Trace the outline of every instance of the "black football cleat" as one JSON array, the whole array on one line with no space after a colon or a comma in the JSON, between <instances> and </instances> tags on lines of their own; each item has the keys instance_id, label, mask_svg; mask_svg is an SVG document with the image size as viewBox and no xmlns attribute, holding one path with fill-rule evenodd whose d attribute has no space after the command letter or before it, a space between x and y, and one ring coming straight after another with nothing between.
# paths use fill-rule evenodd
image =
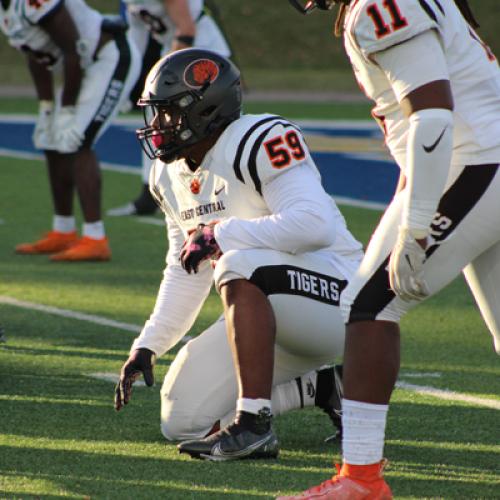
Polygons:
<instances>
[{"instance_id":1,"label":"black football cleat","mask_svg":"<svg viewBox=\"0 0 500 500\"><path fill-rule=\"evenodd\" d=\"M186 441L179 444L178 449L180 453L187 453L193 458L204 459L214 461L223 461L245 459L254 459L277 458L279 451L278 440L270 425L271 417L270 413L253 416L258 420L255 425L245 425L245 419L240 417L242 413L247 417L248 413L239 412L235 421L223 429L203 439Z\"/></svg>"},{"instance_id":2,"label":"black football cleat","mask_svg":"<svg viewBox=\"0 0 500 500\"><path fill-rule=\"evenodd\" d=\"M342 365L335 365L335 366L318 371L318 379L315 405L322 409L328 415L334 426L335 433L325 439L325 443L340 441L342 436L341 405L343 394L342 371Z\"/></svg>"}]
</instances>

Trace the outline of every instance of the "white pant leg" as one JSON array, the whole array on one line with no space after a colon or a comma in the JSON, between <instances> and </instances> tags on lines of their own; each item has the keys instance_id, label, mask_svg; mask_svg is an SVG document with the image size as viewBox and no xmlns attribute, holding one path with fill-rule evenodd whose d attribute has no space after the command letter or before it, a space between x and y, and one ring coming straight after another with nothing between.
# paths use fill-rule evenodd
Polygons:
<instances>
[{"instance_id":1,"label":"white pant leg","mask_svg":"<svg viewBox=\"0 0 500 500\"><path fill-rule=\"evenodd\" d=\"M85 137L84 142L91 146L102 135L121 108L122 103L126 100L139 75L140 69L140 56L134 44L130 42L126 35L118 35L116 39L109 42L100 49L95 62L86 68L76 106L76 119L80 130Z\"/></svg>"},{"instance_id":2,"label":"white pant leg","mask_svg":"<svg viewBox=\"0 0 500 500\"><path fill-rule=\"evenodd\" d=\"M215 423L235 405L238 392L235 372L229 345L227 341L225 323L222 317L196 338L190 341L180 350L166 374L161 391L161 431L168 440L178 440L196 438L205 436Z\"/></svg>"},{"instance_id":3,"label":"white pant leg","mask_svg":"<svg viewBox=\"0 0 500 500\"><path fill-rule=\"evenodd\" d=\"M474 296L483 318L493 338L494 346L496 351L500 356L500 242L499 242L483 253L464 269L464 275L469 286Z\"/></svg>"},{"instance_id":4,"label":"white pant leg","mask_svg":"<svg viewBox=\"0 0 500 500\"><path fill-rule=\"evenodd\" d=\"M341 292L347 284L347 280L332 262L313 252L297 255L266 249L246 249L226 252L218 261L214 273L215 284L218 290L224 284L235 279L246 279L258 286L268 297L274 310L276 322L276 344L291 354L302 356L333 359L343 353L344 335L344 326L338 305Z\"/></svg>"},{"instance_id":5,"label":"white pant leg","mask_svg":"<svg viewBox=\"0 0 500 500\"><path fill-rule=\"evenodd\" d=\"M463 269L500 240L500 171L493 166L478 166L468 167L454 167L450 174L449 186L441 200L432 227L432 233L436 243L427 250L428 258L424 265L424 278L432 295L440 290L458 276ZM377 319L398 322L404 313L419 303L419 301L405 302L395 296L389 288L387 266L390 253L395 241L401 215L402 198L401 193L390 204L371 240L362 263L342 295L341 304L344 319L348 322Z\"/></svg>"},{"instance_id":6,"label":"white pant leg","mask_svg":"<svg viewBox=\"0 0 500 500\"><path fill-rule=\"evenodd\" d=\"M196 34L193 47L211 50L225 57L230 57L231 53L229 46L220 29L215 22L213 18L208 15L203 15L196 24Z\"/></svg>"},{"instance_id":7,"label":"white pant leg","mask_svg":"<svg viewBox=\"0 0 500 500\"><path fill-rule=\"evenodd\" d=\"M332 362L343 353L344 337L344 326L338 306L337 285L345 287L345 280L327 261L309 256L295 256L269 250L250 250L238 252L229 252L220 259L216 267L225 269L221 274L227 281L229 273L234 274L234 262L245 276L258 276L255 281L265 288L274 311L277 326L273 386L281 384ZM164 436L171 440L198 438L206 435L216 421L231 418L234 413L238 391L236 377L230 349L226 335L225 323L222 318L196 338L186 344L179 352L166 375L161 392L161 426ZM287 277L287 270L300 271L301 291L296 287L290 291L291 278L280 280L279 275ZM329 277L328 288L326 283L311 285L313 276L319 277L321 273L325 280ZM281 288L272 290L265 287L265 279ZM275 412L279 415L280 409L275 407Z\"/></svg>"}]
</instances>

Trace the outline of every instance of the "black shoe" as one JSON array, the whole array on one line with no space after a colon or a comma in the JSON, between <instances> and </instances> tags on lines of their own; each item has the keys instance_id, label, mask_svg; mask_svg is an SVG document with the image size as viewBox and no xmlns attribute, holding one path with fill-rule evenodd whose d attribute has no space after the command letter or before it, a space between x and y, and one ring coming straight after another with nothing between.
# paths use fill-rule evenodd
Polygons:
<instances>
[{"instance_id":1,"label":"black shoe","mask_svg":"<svg viewBox=\"0 0 500 500\"><path fill-rule=\"evenodd\" d=\"M276 458L280 452L277 438L270 425L271 415L266 407L267 412L261 411L260 415L252 415L245 412L239 412L235 421L223 429L203 439L186 441L179 444L178 449L180 453L187 453L193 458L207 459L213 461L223 461L249 458L254 459L261 458ZM249 425L249 414L254 421Z\"/></svg>"},{"instance_id":2,"label":"black shoe","mask_svg":"<svg viewBox=\"0 0 500 500\"><path fill-rule=\"evenodd\" d=\"M157 204L150 192L148 184L144 184L142 192L137 199L132 202L135 207L137 215L150 215L155 213L158 208Z\"/></svg>"},{"instance_id":3,"label":"black shoe","mask_svg":"<svg viewBox=\"0 0 500 500\"><path fill-rule=\"evenodd\" d=\"M318 371L318 378L316 392L315 405L322 409L328 415L332 422L336 431L333 435L325 439L326 443L340 441L342 434L341 407L341 403L343 395L342 370L342 365L337 365L332 367Z\"/></svg>"},{"instance_id":4,"label":"black shoe","mask_svg":"<svg viewBox=\"0 0 500 500\"><path fill-rule=\"evenodd\" d=\"M149 190L149 186L144 183L141 194L132 202L122 206L113 208L107 211L107 216L117 216L140 215L153 215L159 207L156 203Z\"/></svg>"}]
</instances>

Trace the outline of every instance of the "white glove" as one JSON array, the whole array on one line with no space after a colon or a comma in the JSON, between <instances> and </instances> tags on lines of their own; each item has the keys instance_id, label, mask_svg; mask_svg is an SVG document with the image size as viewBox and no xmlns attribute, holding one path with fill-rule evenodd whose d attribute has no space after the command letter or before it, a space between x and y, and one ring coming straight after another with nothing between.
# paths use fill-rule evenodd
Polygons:
<instances>
[{"instance_id":1,"label":"white glove","mask_svg":"<svg viewBox=\"0 0 500 500\"><path fill-rule=\"evenodd\" d=\"M56 150L61 153L73 153L77 151L83 140L83 134L77 129L76 110L75 106L62 106L55 115L53 121L53 131L55 147Z\"/></svg>"},{"instance_id":2,"label":"white glove","mask_svg":"<svg viewBox=\"0 0 500 500\"><path fill-rule=\"evenodd\" d=\"M52 129L54 105L52 101L42 100L39 103L39 113L32 137L35 148L43 150L54 149Z\"/></svg>"},{"instance_id":3,"label":"white glove","mask_svg":"<svg viewBox=\"0 0 500 500\"><path fill-rule=\"evenodd\" d=\"M423 278L423 267L426 257L425 251L411 234L407 228L400 228L397 241L392 251L389 262L389 277L391 289L404 301L416 300L420 300L429 295L429 290L427 285Z\"/></svg>"}]
</instances>

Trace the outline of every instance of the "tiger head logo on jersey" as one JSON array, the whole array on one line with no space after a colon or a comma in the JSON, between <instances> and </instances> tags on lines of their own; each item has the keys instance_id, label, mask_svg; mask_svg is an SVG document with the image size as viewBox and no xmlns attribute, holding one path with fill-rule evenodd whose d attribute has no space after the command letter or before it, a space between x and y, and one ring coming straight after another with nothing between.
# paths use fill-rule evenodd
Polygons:
<instances>
[{"instance_id":1,"label":"tiger head logo on jersey","mask_svg":"<svg viewBox=\"0 0 500 500\"><path fill-rule=\"evenodd\" d=\"M193 194L199 194L201 186L200 180L196 178L195 178L191 181L190 185L190 189Z\"/></svg>"},{"instance_id":2,"label":"tiger head logo on jersey","mask_svg":"<svg viewBox=\"0 0 500 500\"><path fill-rule=\"evenodd\" d=\"M204 86L204 85L213 83L217 78L219 74L219 67L212 59L199 59L188 65L184 73L184 81L189 87L198 89Z\"/></svg>"}]
</instances>

